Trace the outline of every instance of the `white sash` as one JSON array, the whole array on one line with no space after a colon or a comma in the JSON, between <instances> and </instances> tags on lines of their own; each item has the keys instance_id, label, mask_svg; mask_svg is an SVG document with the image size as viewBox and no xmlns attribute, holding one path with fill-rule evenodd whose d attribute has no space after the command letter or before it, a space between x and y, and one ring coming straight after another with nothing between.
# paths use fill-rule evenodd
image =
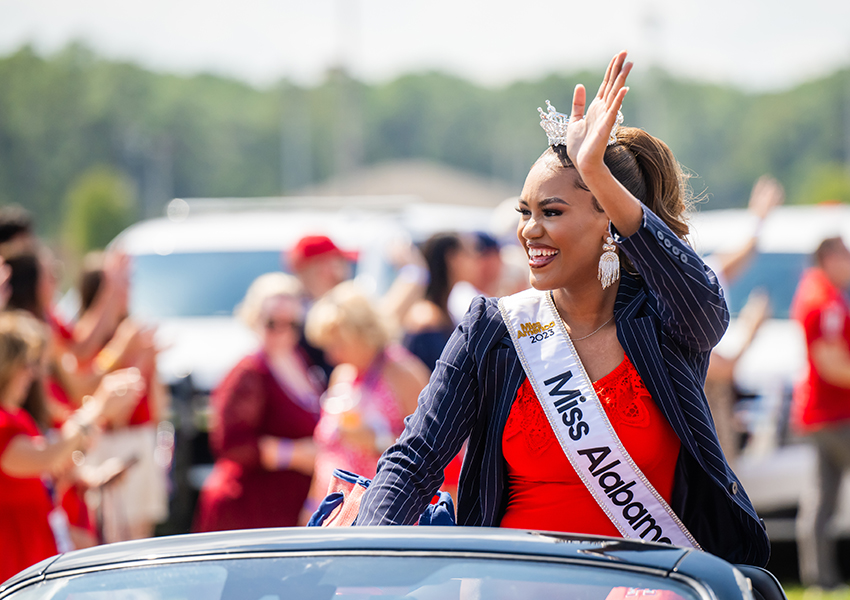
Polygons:
<instances>
[{"instance_id":1,"label":"white sash","mask_svg":"<svg viewBox=\"0 0 850 600\"><path fill-rule=\"evenodd\" d=\"M678 517L642 473L627 452L610 423L562 322L558 316L552 294L531 289L499 300L499 307L527 376L565 454L591 494L623 537L644 539L686 547L699 548L698 544Z\"/></svg>"}]
</instances>

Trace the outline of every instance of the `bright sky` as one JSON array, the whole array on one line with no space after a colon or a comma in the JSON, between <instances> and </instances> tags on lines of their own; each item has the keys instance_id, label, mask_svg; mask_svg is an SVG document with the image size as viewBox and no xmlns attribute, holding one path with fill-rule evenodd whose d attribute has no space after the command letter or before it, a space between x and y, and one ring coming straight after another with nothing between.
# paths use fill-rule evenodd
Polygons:
<instances>
[{"instance_id":1,"label":"bright sky","mask_svg":"<svg viewBox=\"0 0 850 600\"><path fill-rule=\"evenodd\" d=\"M592 0L584 2L521 0L143 0L0 0L0 54L6 55L28 42L44 53L57 50L72 40L83 40L105 57L135 61L149 68L180 73L213 72L265 85L284 77L306 84L318 82L328 66L342 62L357 76L368 81L386 80L406 72L434 69L455 73L488 86L604 64L618 49L627 48L636 62L636 72L652 63L691 78L733 83L749 89L780 89L850 65L850 0Z\"/></svg>"}]
</instances>

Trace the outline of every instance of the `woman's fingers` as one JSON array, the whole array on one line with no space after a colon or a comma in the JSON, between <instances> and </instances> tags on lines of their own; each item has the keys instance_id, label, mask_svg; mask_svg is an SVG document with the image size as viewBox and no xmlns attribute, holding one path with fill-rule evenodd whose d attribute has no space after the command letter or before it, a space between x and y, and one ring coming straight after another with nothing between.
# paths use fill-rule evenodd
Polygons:
<instances>
[{"instance_id":1,"label":"woman's fingers","mask_svg":"<svg viewBox=\"0 0 850 600\"><path fill-rule=\"evenodd\" d=\"M623 51L613 57L609 63L597 94L598 98L602 99L605 95L609 85L613 81L617 74L617 64L621 57L625 55Z\"/></svg>"},{"instance_id":2,"label":"woman's fingers","mask_svg":"<svg viewBox=\"0 0 850 600\"><path fill-rule=\"evenodd\" d=\"M596 155L604 151L604 146L608 141L612 129L618 118L618 111L628 90L625 83L632 66L632 62L626 62L627 53L623 51L614 56L609 64L597 94L588 105L584 86L578 84L574 91L573 102L570 120L568 151L570 156L574 161L581 155Z\"/></svg>"},{"instance_id":3,"label":"woman's fingers","mask_svg":"<svg viewBox=\"0 0 850 600\"><path fill-rule=\"evenodd\" d=\"M616 122L623 100L629 89L628 87L621 87L611 99L611 104L605 108L604 116L601 118L602 126L605 131L610 132Z\"/></svg>"},{"instance_id":4,"label":"woman's fingers","mask_svg":"<svg viewBox=\"0 0 850 600\"><path fill-rule=\"evenodd\" d=\"M600 139L604 139L607 143L611 132L617 120L619 110L622 104L623 100L629 89L628 87L621 87L612 98L610 105L600 109L594 127Z\"/></svg>"},{"instance_id":5,"label":"woman's fingers","mask_svg":"<svg viewBox=\"0 0 850 600\"><path fill-rule=\"evenodd\" d=\"M603 98L613 67L617 57L612 58L607 67L605 74L597 92L596 97L600 99Z\"/></svg>"},{"instance_id":6,"label":"woman's fingers","mask_svg":"<svg viewBox=\"0 0 850 600\"><path fill-rule=\"evenodd\" d=\"M574 89L574 93L571 113L570 118L570 122L575 122L582 119L584 116L584 112L586 104L586 90L582 84L578 84Z\"/></svg>"},{"instance_id":7,"label":"woman's fingers","mask_svg":"<svg viewBox=\"0 0 850 600\"><path fill-rule=\"evenodd\" d=\"M611 126L612 128L616 120L624 99L629 90L629 87L621 87L618 91L610 108L609 111L612 120Z\"/></svg>"},{"instance_id":8,"label":"woman's fingers","mask_svg":"<svg viewBox=\"0 0 850 600\"><path fill-rule=\"evenodd\" d=\"M629 62L623 65L608 93L608 106L614 100L619 92L624 88L627 77L633 67L633 63Z\"/></svg>"},{"instance_id":9,"label":"woman's fingers","mask_svg":"<svg viewBox=\"0 0 850 600\"><path fill-rule=\"evenodd\" d=\"M616 55L609 64L598 95L601 100L609 96L619 75L621 72L627 55L627 51L622 51Z\"/></svg>"}]
</instances>

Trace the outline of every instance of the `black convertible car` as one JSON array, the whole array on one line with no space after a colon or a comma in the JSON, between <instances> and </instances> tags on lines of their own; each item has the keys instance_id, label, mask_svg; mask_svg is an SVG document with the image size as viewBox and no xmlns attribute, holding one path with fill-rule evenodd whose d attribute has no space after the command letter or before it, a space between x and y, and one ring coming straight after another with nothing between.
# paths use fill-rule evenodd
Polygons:
<instances>
[{"instance_id":1,"label":"black convertible car","mask_svg":"<svg viewBox=\"0 0 850 600\"><path fill-rule=\"evenodd\" d=\"M536 599L621 600L632 599L683 600L745 599L778 600L786 598L780 584L767 571L751 567L737 567L706 553L663 545L608 538L501 529L446 527L384 527L380 528L311 528L267 529L173 536L109 545L68 553L43 561L0 585L0 599L17 600L238 600L272 600L295 599L324 600L499 600Z\"/></svg>"}]
</instances>

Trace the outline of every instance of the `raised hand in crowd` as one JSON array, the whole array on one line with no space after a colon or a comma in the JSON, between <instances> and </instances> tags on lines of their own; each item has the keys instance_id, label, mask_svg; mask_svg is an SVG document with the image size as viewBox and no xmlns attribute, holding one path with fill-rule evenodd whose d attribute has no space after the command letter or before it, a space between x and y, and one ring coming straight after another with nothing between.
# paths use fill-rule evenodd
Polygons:
<instances>
[{"instance_id":1,"label":"raised hand in crowd","mask_svg":"<svg viewBox=\"0 0 850 600\"><path fill-rule=\"evenodd\" d=\"M12 439L0 458L0 466L6 474L16 477L34 477L46 473L56 474L67 468L75 451L85 452L99 429L112 419L135 406L144 390L144 384L137 369L125 369L106 376L92 395L86 397L81 407L74 411L61 428L59 439L49 442L44 439L27 436L17 436Z\"/></svg>"},{"instance_id":2,"label":"raised hand in crowd","mask_svg":"<svg viewBox=\"0 0 850 600\"><path fill-rule=\"evenodd\" d=\"M109 340L118 325L125 316L129 293L129 278L130 258L125 254L116 250L102 254L97 253L87 257L87 261L96 261L101 264L102 276L92 298L85 301L85 308L73 328L74 352L78 359L85 360L92 358Z\"/></svg>"},{"instance_id":3,"label":"raised hand in crowd","mask_svg":"<svg viewBox=\"0 0 850 600\"><path fill-rule=\"evenodd\" d=\"M772 211L776 207L780 206L784 203L785 195L784 188L776 179L769 175L763 175L754 184L748 204L748 210L758 217L761 220L765 219Z\"/></svg>"},{"instance_id":4,"label":"raised hand in crowd","mask_svg":"<svg viewBox=\"0 0 850 600\"><path fill-rule=\"evenodd\" d=\"M749 266L757 250L757 246L762 230L764 222L773 210L784 203L785 195L784 188L774 177L767 175L763 175L754 183L748 203L748 210L756 218L751 234L746 241L731 251L722 253L714 259L712 264L721 280L722 284L727 285L734 282Z\"/></svg>"}]
</instances>

